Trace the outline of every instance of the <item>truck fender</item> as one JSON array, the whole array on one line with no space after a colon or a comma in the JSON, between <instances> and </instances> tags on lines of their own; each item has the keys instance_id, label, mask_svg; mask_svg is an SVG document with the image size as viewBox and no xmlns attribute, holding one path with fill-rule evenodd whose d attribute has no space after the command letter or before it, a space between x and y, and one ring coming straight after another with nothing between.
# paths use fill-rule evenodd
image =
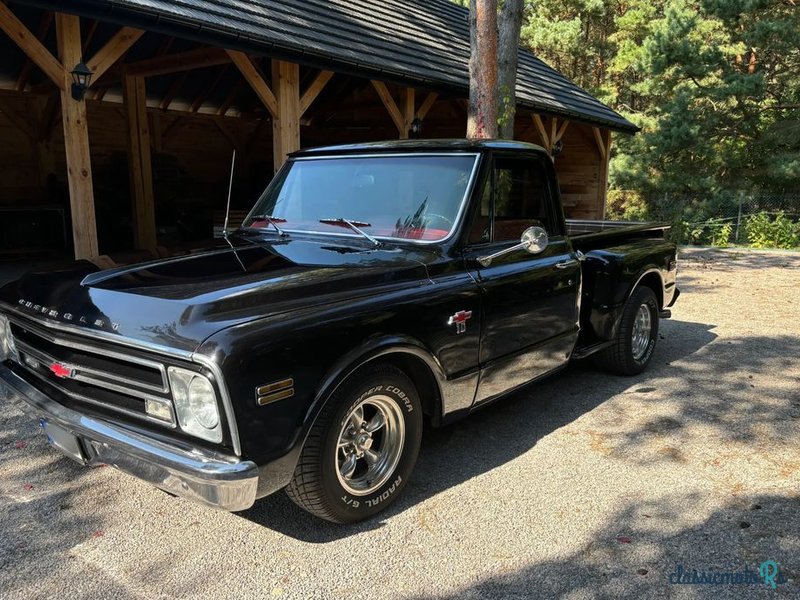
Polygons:
<instances>
[{"instance_id":1,"label":"truck fender","mask_svg":"<svg viewBox=\"0 0 800 600\"><path fill-rule=\"evenodd\" d=\"M310 430L328 399L350 375L368 363L390 355L403 355L415 357L424 363L433 378L435 389L435 402L431 408L433 421L438 421L442 415L442 391L448 384L443 368L435 356L418 340L410 336L395 334L374 337L343 355L328 371L321 381L316 394L304 418L302 438L303 444Z\"/></svg>"},{"instance_id":2,"label":"truck fender","mask_svg":"<svg viewBox=\"0 0 800 600\"><path fill-rule=\"evenodd\" d=\"M656 295L659 304L659 308L663 308L665 293L665 283L660 269L652 265L644 270L627 292L625 298L626 302L634 292L641 285L646 285L652 289ZM653 285L657 278L658 284Z\"/></svg>"}]
</instances>

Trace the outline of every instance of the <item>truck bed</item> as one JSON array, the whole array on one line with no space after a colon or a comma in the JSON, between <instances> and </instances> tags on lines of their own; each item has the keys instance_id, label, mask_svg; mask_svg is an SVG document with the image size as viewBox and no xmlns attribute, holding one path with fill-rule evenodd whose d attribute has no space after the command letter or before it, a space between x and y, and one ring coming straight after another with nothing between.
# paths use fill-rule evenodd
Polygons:
<instances>
[{"instance_id":1,"label":"truck bed","mask_svg":"<svg viewBox=\"0 0 800 600\"><path fill-rule=\"evenodd\" d=\"M654 222L641 222L619 221L584 220L566 219L567 232L571 239L574 248L584 250L613 245L626 239L637 238L664 238L667 230L671 227L668 223Z\"/></svg>"}]
</instances>

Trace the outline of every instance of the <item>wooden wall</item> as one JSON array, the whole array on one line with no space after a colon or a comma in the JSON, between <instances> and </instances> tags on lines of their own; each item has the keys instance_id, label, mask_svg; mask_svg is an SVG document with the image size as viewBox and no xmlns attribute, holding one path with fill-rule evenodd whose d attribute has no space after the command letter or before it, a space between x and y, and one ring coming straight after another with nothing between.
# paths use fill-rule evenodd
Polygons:
<instances>
[{"instance_id":1,"label":"wooden wall","mask_svg":"<svg viewBox=\"0 0 800 600\"><path fill-rule=\"evenodd\" d=\"M17 205L24 202L42 203L46 201L44 194L44 184L50 169L45 157L40 157L40 152L47 152L44 147L38 143L36 114L41 110L35 98L30 96L2 94L0 98L0 206Z\"/></svg>"},{"instance_id":2,"label":"wooden wall","mask_svg":"<svg viewBox=\"0 0 800 600\"><path fill-rule=\"evenodd\" d=\"M602 161L592 131L591 127L574 123L569 125L562 139L563 151L555 158L555 166L558 173L563 206L568 218L581 219L602 219L605 199L605 181L601 182L602 172Z\"/></svg>"}]
</instances>

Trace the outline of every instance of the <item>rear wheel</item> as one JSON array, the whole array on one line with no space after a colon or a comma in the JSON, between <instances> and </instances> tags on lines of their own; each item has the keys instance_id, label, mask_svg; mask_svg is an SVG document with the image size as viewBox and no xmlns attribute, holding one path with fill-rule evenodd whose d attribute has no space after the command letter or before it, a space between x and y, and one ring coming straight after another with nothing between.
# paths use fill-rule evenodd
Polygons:
<instances>
[{"instance_id":1,"label":"rear wheel","mask_svg":"<svg viewBox=\"0 0 800 600\"><path fill-rule=\"evenodd\" d=\"M596 360L599 365L611 371L627 375L638 374L646 368L652 358L658 337L659 321L659 310L655 293L649 287L640 287L635 290L626 303L614 343L609 347L596 355Z\"/></svg>"},{"instance_id":2,"label":"rear wheel","mask_svg":"<svg viewBox=\"0 0 800 600\"><path fill-rule=\"evenodd\" d=\"M308 436L292 481L286 491L294 502L314 515L333 522L350 523L367 518L381 511L395 500L406 483L417 459L422 433L422 413L420 401L413 383L402 371L390 365L380 365L364 369L348 379L331 397L317 419Z\"/></svg>"}]
</instances>

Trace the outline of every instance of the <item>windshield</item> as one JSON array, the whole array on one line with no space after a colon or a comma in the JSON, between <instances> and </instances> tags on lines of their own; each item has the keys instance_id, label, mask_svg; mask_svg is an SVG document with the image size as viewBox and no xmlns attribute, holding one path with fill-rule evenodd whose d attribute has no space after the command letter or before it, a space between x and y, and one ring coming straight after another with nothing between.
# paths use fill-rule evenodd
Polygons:
<instances>
[{"instance_id":1,"label":"windshield","mask_svg":"<svg viewBox=\"0 0 800 600\"><path fill-rule=\"evenodd\" d=\"M477 158L474 154L452 154L448 155L416 155L412 156L380 155L369 157L324 157L293 161L266 190L245 222L244 227L269 229L276 221L284 232L300 231L358 236L346 220L370 236L431 241L438 241L447 237L454 227L462 207Z\"/></svg>"}]
</instances>

